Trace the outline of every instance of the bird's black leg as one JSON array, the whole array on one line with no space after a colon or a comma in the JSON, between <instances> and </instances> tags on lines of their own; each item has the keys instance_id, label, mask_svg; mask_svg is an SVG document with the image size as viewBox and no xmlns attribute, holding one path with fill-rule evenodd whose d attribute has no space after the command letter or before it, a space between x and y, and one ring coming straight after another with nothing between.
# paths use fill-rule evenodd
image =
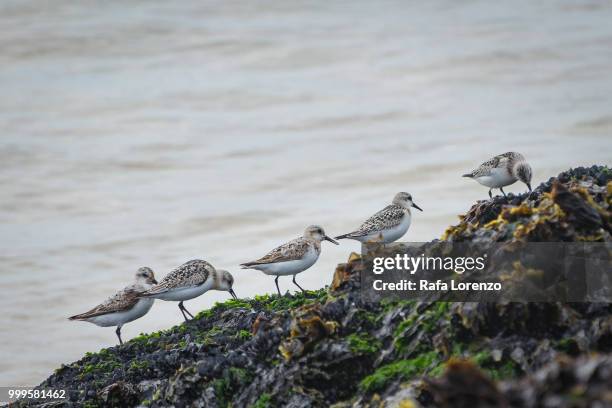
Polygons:
<instances>
[{"instance_id":1,"label":"bird's black leg","mask_svg":"<svg viewBox=\"0 0 612 408\"><path fill-rule=\"evenodd\" d=\"M505 192L504 192L502 187L500 187L500 190L504 196L505 197L507 197Z\"/></svg>"},{"instance_id":2,"label":"bird's black leg","mask_svg":"<svg viewBox=\"0 0 612 408\"><path fill-rule=\"evenodd\" d=\"M182 300L181 302L179 302L178 306L185 319L185 321L189 321L189 318L188 320L187 315L191 316L192 319L193 317L193 315L184 307L183 302Z\"/></svg>"},{"instance_id":3,"label":"bird's black leg","mask_svg":"<svg viewBox=\"0 0 612 408\"><path fill-rule=\"evenodd\" d=\"M293 275L293 283L303 292L301 293L306 293L306 292L296 281L296 275Z\"/></svg>"},{"instance_id":4,"label":"bird's black leg","mask_svg":"<svg viewBox=\"0 0 612 408\"><path fill-rule=\"evenodd\" d=\"M182 302L179 302L178 306L186 322L187 321L189 320L186 315L184 311L183 310L182 306Z\"/></svg>"},{"instance_id":5,"label":"bird's black leg","mask_svg":"<svg viewBox=\"0 0 612 408\"><path fill-rule=\"evenodd\" d=\"M492 198L492 189L489 190L489 196L491 200Z\"/></svg>"},{"instance_id":6,"label":"bird's black leg","mask_svg":"<svg viewBox=\"0 0 612 408\"><path fill-rule=\"evenodd\" d=\"M120 344L120 345L124 345L123 344L121 336L121 326L117 326L116 333L117 336L119 340Z\"/></svg>"},{"instance_id":7,"label":"bird's black leg","mask_svg":"<svg viewBox=\"0 0 612 408\"><path fill-rule=\"evenodd\" d=\"M281 294L278 283L279 275L277 275L275 279L275 282L277 290L279 296L281 296Z\"/></svg>"},{"instance_id":8,"label":"bird's black leg","mask_svg":"<svg viewBox=\"0 0 612 408\"><path fill-rule=\"evenodd\" d=\"M187 307L183 306L183 309L187 314L188 315L193 319L195 317L185 308Z\"/></svg>"}]
</instances>

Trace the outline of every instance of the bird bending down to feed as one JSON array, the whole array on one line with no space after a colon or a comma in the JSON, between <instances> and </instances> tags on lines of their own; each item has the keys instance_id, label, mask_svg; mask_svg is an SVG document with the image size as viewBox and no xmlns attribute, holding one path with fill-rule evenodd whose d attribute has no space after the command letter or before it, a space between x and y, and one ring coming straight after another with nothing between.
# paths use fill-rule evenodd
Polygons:
<instances>
[{"instance_id":1,"label":"bird bending down to feed","mask_svg":"<svg viewBox=\"0 0 612 408\"><path fill-rule=\"evenodd\" d=\"M463 175L463 177L472 178L482 185L489 187L489 197L492 198L492 189L499 188L503 195L506 196L503 187L510 185L519 180L527 185L530 192L531 190L532 168L526 161L522 154L515 152L509 152L495 156L489 160L483 163L477 168L471 172Z\"/></svg>"}]
</instances>

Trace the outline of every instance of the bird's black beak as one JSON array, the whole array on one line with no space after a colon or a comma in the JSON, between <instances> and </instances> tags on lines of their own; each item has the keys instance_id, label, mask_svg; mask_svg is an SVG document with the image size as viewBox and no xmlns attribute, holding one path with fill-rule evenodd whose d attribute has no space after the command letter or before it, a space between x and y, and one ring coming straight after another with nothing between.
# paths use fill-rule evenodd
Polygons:
<instances>
[{"instance_id":1,"label":"bird's black beak","mask_svg":"<svg viewBox=\"0 0 612 408\"><path fill-rule=\"evenodd\" d=\"M336 245L339 245L339 243L335 240L331 238L328 236L324 236L323 239L333 243Z\"/></svg>"},{"instance_id":2,"label":"bird's black beak","mask_svg":"<svg viewBox=\"0 0 612 408\"><path fill-rule=\"evenodd\" d=\"M157 285L158 283L156 279L151 279L152 284Z\"/></svg>"},{"instance_id":3,"label":"bird's black beak","mask_svg":"<svg viewBox=\"0 0 612 408\"><path fill-rule=\"evenodd\" d=\"M423 211L419 206L414 203L412 203L412 207L413 207L421 211Z\"/></svg>"},{"instance_id":4,"label":"bird's black beak","mask_svg":"<svg viewBox=\"0 0 612 408\"><path fill-rule=\"evenodd\" d=\"M532 188L530 184L531 183L526 183L530 192L532 192Z\"/></svg>"},{"instance_id":5,"label":"bird's black beak","mask_svg":"<svg viewBox=\"0 0 612 408\"><path fill-rule=\"evenodd\" d=\"M233 289L230 289L229 292L233 298L237 300L238 298Z\"/></svg>"}]
</instances>

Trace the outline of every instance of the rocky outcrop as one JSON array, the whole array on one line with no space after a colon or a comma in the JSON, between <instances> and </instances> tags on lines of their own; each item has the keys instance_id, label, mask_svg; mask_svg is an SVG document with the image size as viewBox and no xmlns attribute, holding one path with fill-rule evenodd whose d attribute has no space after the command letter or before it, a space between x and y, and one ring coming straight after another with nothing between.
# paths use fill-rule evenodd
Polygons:
<instances>
[{"instance_id":1,"label":"rocky outcrop","mask_svg":"<svg viewBox=\"0 0 612 408\"><path fill-rule=\"evenodd\" d=\"M238 407L325 407L329 406L400 407L437 406L470 407L601 406L612 406L612 305L605 303L474 303L395 301L364 303L360 295L360 256L352 253L347 263L339 265L328 288L301 294L226 301L198 314L193 320L167 330L137 337L122 345L105 349L63 366L42 383L41 387L71 389L67 406ZM568 170L526 194L477 202L455 226L449 227L441 239L449 241L584 241L611 242L612 172L605 166Z\"/></svg>"}]
</instances>

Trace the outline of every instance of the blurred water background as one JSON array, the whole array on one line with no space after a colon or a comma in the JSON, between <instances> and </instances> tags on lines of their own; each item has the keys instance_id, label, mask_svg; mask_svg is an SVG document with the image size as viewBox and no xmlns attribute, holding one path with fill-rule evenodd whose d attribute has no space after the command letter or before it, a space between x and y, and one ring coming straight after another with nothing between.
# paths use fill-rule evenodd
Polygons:
<instances>
[{"instance_id":1,"label":"blurred water background","mask_svg":"<svg viewBox=\"0 0 612 408\"><path fill-rule=\"evenodd\" d=\"M237 295L244 297L274 291L273 279L256 271L238 270L238 264L264 254L275 245L300 235L307 225L320 222L331 236L346 232L389 202L396 191L408 191L425 211L414 215L406 240L423 241L435 238L476 200L487 198L487 189L459 176L493 155L510 150L521 151L534 166L535 185L562 170L579 165L610 164L612 124L612 5L608 2L568 1L519 2L455 1L352 1L170 2L159 1L59 2L5 1L0 5L0 281L3 291L0 301L0 385L35 385L56 367L116 342L114 330L66 320L67 315L85 311L130 282L137 267L150 265L160 278L175 266L195 257L234 272ZM357 243L344 241L340 247L325 244L318 264L297 278L307 288L314 289L330 283L335 265L360 248ZM159 301L147 316L123 327L124 339L182 322L176 303ZM228 297L226 293L210 293L185 305L196 312ZM281 278L281 288L293 290L289 278ZM526 186L517 184L506 191L522 192Z\"/></svg>"}]
</instances>

